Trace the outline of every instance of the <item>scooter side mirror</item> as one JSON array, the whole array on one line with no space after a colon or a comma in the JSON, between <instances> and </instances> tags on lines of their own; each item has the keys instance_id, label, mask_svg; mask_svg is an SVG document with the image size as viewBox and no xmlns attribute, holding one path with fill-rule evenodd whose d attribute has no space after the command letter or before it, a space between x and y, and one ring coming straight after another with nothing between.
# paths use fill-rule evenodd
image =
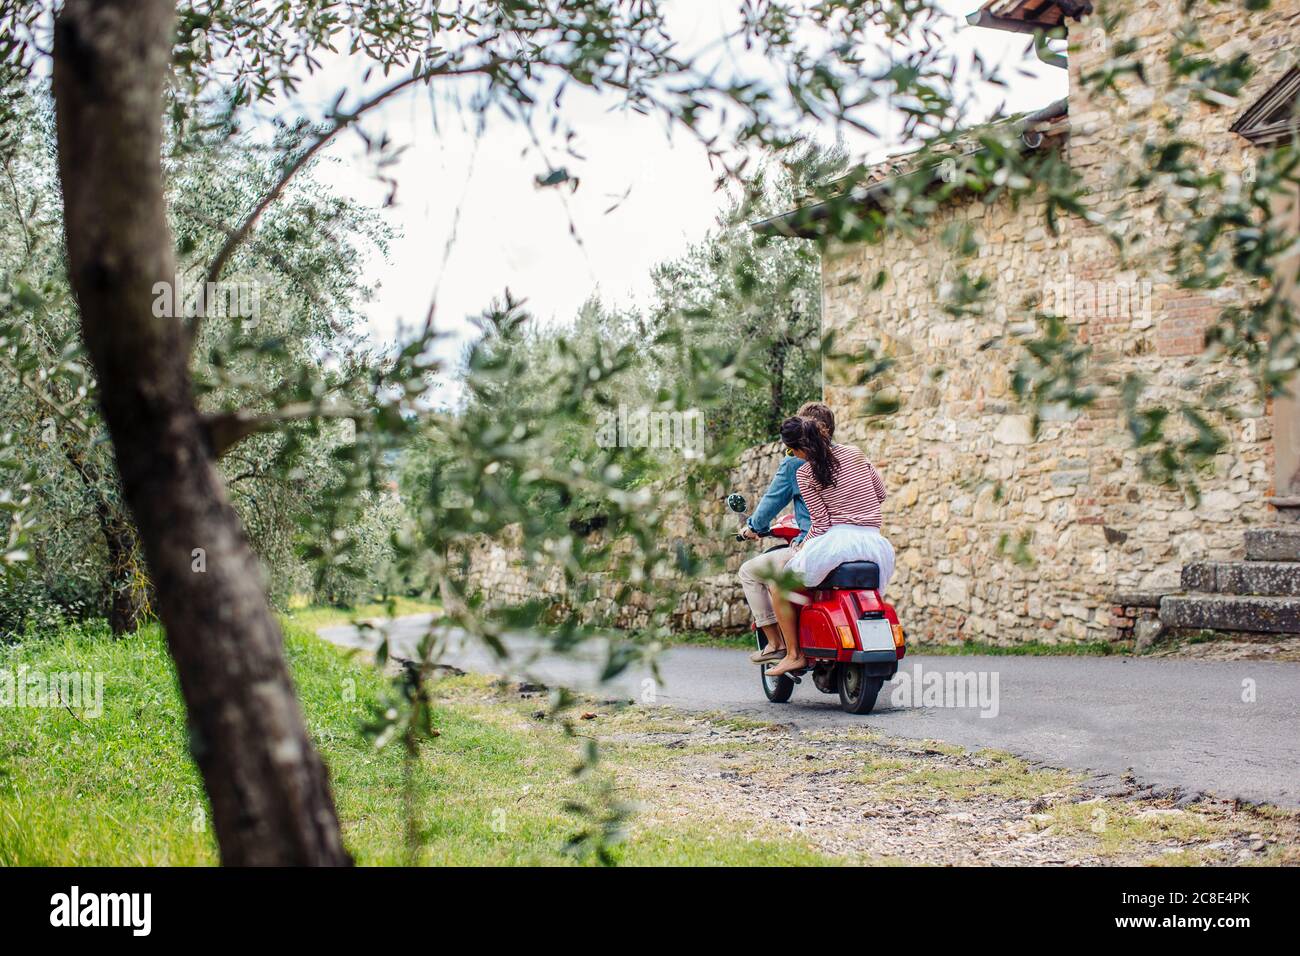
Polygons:
<instances>
[{"instance_id":1,"label":"scooter side mirror","mask_svg":"<svg viewBox=\"0 0 1300 956\"><path fill-rule=\"evenodd\" d=\"M735 513L744 514L747 509L747 502L745 497L738 493L731 493L726 498L726 503L728 508Z\"/></svg>"}]
</instances>

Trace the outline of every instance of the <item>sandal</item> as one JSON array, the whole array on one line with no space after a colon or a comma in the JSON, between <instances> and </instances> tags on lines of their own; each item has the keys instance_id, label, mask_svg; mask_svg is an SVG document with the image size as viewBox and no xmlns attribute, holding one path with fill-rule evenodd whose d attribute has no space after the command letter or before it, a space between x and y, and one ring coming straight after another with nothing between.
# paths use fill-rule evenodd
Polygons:
<instances>
[{"instance_id":1,"label":"sandal","mask_svg":"<svg viewBox=\"0 0 1300 956\"><path fill-rule=\"evenodd\" d=\"M807 664L806 658L796 658L794 661L786 660L767 671L765 676L770 677L775 677L784 675L793 672L807 670Z\"/></svg>"},{"instance_id":2,"label":"sandal","mask_svg":"<svg viewBox=\"0 0 1300 956\"><path fill-rule=\"evenodd\" d=\"M757 664L765 663L782 659L785 655L785 647L773 648L769 645L768 647L749 656L751 662Z\"/></svg>"}]
</instances>

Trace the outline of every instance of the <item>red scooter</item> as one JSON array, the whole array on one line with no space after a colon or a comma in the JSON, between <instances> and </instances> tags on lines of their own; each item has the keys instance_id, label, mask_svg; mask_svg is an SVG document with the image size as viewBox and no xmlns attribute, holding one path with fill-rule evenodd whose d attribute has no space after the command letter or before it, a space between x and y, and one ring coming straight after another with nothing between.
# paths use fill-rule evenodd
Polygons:
<instances>
[{"instance_id":1,"label":"red scooter","mask_svg":"<svg viewBox=\"0 0 1300 956\"><path fill-rule=\"evenodd\" d=\"M807 669L771 678L767 673L777 662L763 663L761 681L768 700L782 704L789 700L797 683L811 671L814 685L825 694L838 693L843 710L859 715L871 712L883 683L893 677L905 653L905 635L894 609L879 594L879 568L873 561L841 563L817 587L798 590L808 602L796 607L799 646L809 663ZM767 536L783 541L768 551L787 546L800 532L792 514L787 514L773 522ZM726 498L729 509L743 515L747 509L743 495L731 494ZM766 645L762 632L754 628L758 649Z\"/></svg>"}]
</instances>

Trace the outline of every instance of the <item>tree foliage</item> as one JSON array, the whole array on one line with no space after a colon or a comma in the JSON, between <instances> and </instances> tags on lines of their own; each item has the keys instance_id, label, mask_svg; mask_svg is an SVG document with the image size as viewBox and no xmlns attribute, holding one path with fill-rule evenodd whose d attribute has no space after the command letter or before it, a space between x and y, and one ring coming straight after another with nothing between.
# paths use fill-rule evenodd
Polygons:
<instances>
[{"instance_id":1,"label":"tree foliage","mask_svg":"<svg viewBox=\"0 0 1300 956\"><path fill-rule=\"evenodd\" d=\"M42 475L14 500L14 535L25 524L27 562L14 566L0 584L0 630L11 634L69 616L105 614L118 632L133 629L151 614L148 576L95 401L97 385L78 336L76 309L65 278L50 109L40 94L15 84L6 99L9 116L0 154L7 214L0 229L0 365L6 372L0 419L21 472ZM304 176L231 265L230 279L252 297L255 315L228 315L206 324L196 348L198 385L205 406L214 410L236 407L271 408L316 391L319 376L303 378L303 369L364 353L358 308L367 290L362 271L368 251L383 255L388 235L371 216ZM301 559L299 522L328 491L331 449L342 441L342 425L298 426L289 434L253 436L223 462L227 481L278 601L312 586L311 570ZM167 168L183 283L196 291L206 262L224 240L232 223L274 175L274 152L206 134L193 143L175 144ZM319 596L345 603L369 588L334 584ZM372 550L367 562L358 562L358 577L380 569L386 561Z\"/></svg>"}]
</instances>

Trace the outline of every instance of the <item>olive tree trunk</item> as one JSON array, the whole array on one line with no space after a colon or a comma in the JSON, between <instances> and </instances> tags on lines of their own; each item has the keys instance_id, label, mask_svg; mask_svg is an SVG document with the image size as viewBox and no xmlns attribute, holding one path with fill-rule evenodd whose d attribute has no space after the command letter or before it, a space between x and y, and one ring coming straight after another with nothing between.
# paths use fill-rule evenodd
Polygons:
<instances>
[{"instance_id":1,"label":"olive tree trunk","mask_svg":"<svg viewBox=\"0 0 1300 956\"><path fill-rule=\"evenodd\" d=\"M153 316L154 284L175 276L173 242L166 219L160 158L163 92L172 50L175 11L169 0L67 0L55 24L53 80L70 279L79 304L83 337L98 374L101 401L123 487L143 545L188 712L193 753L205 781L223 863L234 865L334 865L348 863L324 766L307 734L284 658L280 631L268 604L257 563L223 487L193 399L185 331L179 318Z\"/></svg>"},{"instance_id":2,"label":"olive tree trunk","mask_svg":"<svg viewBox=\"0 0 1300 956\"><path fill-rule=\"evenodd\" d=\"M149 581L138 560L137 540L134 529L125 515L110 507L100 506L100 517L102 532L105 539L109 575L107 584L109 591L109 623L111 631L116 637L129 634L148 623L150 615Z\"/></svg>"},{"instance_id":3,"label":"olive tree trunk","mask_svg":"<svg viewBox=\"0 0 1300 956\"><path fill-rule=\"evenodd\" d=\"M84 484L87 495L92 499L106 548L107 566L105 586L109 597L109 622L112 633L118 637L133 632L149 621L151 614L150 583L141 562L136 531L123 507L109 497L104 474L78 444L68 437L63 443L64 456Z\"/></svg>"}]
</instances>

